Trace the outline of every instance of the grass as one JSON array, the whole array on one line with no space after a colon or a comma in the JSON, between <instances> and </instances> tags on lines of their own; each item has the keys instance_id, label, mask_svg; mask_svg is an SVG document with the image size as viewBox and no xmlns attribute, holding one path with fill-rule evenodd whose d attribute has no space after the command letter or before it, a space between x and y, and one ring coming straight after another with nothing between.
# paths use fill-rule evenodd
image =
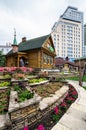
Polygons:
<instances>
[{"instance_id":1,"label":"grass","mask_svg":"<svg viewBox=\"0 0 86 130\"><path fill-rule=\"evenodd\" d=\"M84 86L83 87L86 91L86 86Z\"/></svg>"},{"instance_id":2,"label":"grass","mask_svg":"<svg viewBox=\"0 0 86 130\"><path fill-rule=\"evenodd\" d=\"M79 77L68 77L70 78L65 78L69 80L79 81Z\"/></svg>"},{"instance_id":3,"label":"grass","mask_svg":"<svg viewBox=\"0 0 86 130\"><path fill-rule=\"evenodd\" d=\"M73 77L65 78L69 80L79 81L79 76L77 77ZM85 82L86 82L86 75L82 77L82 81Z\"/></svg>"},{"instance_id":4,"label":"grass","mask_svg":"<svg viewBox=\"0 0 86 130\"><path fill-rule=\"evenodd\" d=\"M79 77L68 77L70 78L66 78L69 80L79 81ZM84 77L83 75L82 82L86 82L86 74ZM84 86L83 87L86 91L86 86Z\"/></svg>"}]
</instances>

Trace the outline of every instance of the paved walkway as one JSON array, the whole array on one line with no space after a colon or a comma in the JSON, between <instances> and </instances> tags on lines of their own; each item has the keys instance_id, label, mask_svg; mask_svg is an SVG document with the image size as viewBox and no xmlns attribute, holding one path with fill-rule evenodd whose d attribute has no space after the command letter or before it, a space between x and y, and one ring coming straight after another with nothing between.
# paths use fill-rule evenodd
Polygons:
<instances>
[{"instance_id":1,"label":"paved walkway","mask_svg":"<svg viewBox=\"0 0 86 130\"><path fill-rule=\"evenodd\" d=\"M86 130L86 91L81 87L79 85L77 81L68 81L69 83L73 85L76 89L78 93L78 97L77 99L70 107L64 115L60 120L52 129L53 130ZM86 86L86 83L83 83L84 86Z\"/></svg>"}]
</instances>

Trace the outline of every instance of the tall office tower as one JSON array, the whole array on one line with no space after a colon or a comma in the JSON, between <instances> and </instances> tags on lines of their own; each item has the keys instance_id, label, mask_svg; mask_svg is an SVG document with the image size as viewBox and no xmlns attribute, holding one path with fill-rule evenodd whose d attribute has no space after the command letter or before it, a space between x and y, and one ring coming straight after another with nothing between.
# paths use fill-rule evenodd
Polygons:
<instances>
[{"instance_id":1,"label":"tall office tower","mask_svg":"<svg viewBox=\"0 0 86 130\"><path fill-rule=\"evenodd\" d=\"M83 12L79 11L78 10L78 9L74 7L68 6L68 7L64 13L60 17L58 21L59 22L56 22L52 28L52 32L51 33L52 37L56 50L57 57L61 57L65 58L67 55L70 59L74 59L82 56L84 43L83 26Z\"/></svg>"},{"instance_id":2,"label":"tall office tower","mask_svg":"<svg viewBox=\"0 0 86 130\"><path fill-rule=\"evenodd\" d=\"M83 50L86 50L86 23L84 26L84 43L85 49ZM84 56L86 56L86 51L84 51Z\"/></svg>"}]
</instances>

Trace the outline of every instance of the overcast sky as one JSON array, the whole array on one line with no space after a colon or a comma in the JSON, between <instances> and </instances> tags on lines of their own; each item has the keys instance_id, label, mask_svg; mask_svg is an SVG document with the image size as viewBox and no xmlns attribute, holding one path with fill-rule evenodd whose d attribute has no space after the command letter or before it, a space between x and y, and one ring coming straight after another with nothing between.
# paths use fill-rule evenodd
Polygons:
<instances>
[{"instance_id":1,"label":"overcast sky","mask_svg":"<svg viewBox=\"0 0 86 130\"><path fill-rule=\"evenodd\" d=\"M78 10L84 12L84 23L86 23L86 1L84 0L0 0L0 45L2 45L11 42L9 43L13 43L14 28L16 28L16 36L18 44L20 42L22 37L27 37L27 39L31 39L37 37L48 34L51 32L51 29L55 22L58 21L59 18L61 14L63 14L65 10L68 6L73 6L78 8Z\"/></svg>"}]
</instances>

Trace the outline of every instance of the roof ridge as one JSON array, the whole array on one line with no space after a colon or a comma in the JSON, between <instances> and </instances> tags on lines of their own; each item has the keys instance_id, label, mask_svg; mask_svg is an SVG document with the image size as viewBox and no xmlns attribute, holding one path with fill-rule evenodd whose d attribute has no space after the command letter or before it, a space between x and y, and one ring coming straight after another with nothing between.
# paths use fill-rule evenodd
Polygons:
<instances>
[{"instance_id":1,"label":"roof ridge","mask_svg":"<svg viewBox=\"0 0 86 130\"><path fill-rule=\"evenodd\" d=\"M46 35L37 37L30 39L26 40L25 43L30 41L38 39L44 37L50 36L52 34L48 34ZM19 44L23 43L25 42L21 42Z\"/></svg>"}]
</instances>

